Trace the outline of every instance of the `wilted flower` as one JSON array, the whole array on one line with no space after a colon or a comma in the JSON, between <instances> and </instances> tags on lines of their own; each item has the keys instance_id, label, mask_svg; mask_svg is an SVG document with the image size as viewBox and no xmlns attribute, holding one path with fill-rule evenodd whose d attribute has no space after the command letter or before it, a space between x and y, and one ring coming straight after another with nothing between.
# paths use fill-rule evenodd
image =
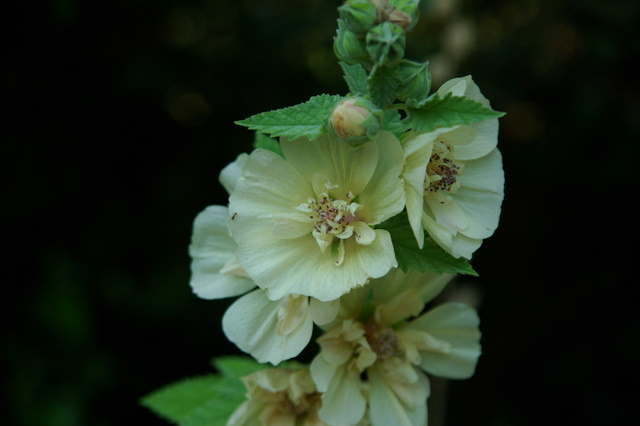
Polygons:
<instances>
[{"instance_id":1,"label":"wilted flower","mask_svg":"<svg viewBox=\"0 0 640 426\"><path fill-rule=\"evenodd\" d=\"M260 370L242 378L247 390L247 400L235 411L227 422L227 426L326 426L326 424L318 418L318 411L321 405L320 396L311 378L307 368L286 369L282 368L274 369Z\"/></svg>"},{"instance_id":2,"label":"wilted flower","mask_svg":"<svg viewBox=\"0 0 640 426\"><path fill-rule=\"evenodd\" d=\"M449 128L441 128L429 133L408 135L403 141L405 164L403 172L407 193L407 210L412 228L420 246L424 243L423 227L438 244L455 257L463 257L469 259L485 238L491 236L497 227L504 193L504 178L501 156L497 148L498 119L494 118L467 125L460 125ZM469 98L488 106L489 104L470 77L453 79L442 86L437 93L441 97L448 93Z\"/></svg>"},{"instance_id":3,"label":"wilted flower","mask_svg":"<svg viewBox=\"0 0 640 426\"><path fill-rule=\"evenodd\" d=\"M354 290L341 298L340 312L336 320L324 327L327 332L318 339L321 349L309 368L319 391L324 392L320 418L330 424L354 425L363 417L368 403L371 423L375 426L403 424L426 424L427 418L426 400L430 392L429 381L424 371L441 377L461 379L472 376L480 352L478 318L473 309L461 303L445 303L419 316L427 302L435 298L453 276L412 272L405 274L395 268L385 277L372 281L370 286ZM363 372L367 381L363 383Z\"/></svg>"},{"instance_id":4,"label":"wilted flower","mask_svg":"<svg viewBox=\"0 0 640 426\"><path fill-rule=\"evenodd\" d=\"M230 229L238 247L236 253L239 263L257 285L266 290L270 299L277 300L288 294L309 295L323 301L333 301L354 287L363 285L371 278L381 277L397 264L390 235L386 230L372 227L399 213L404 207L404 192L400 176L402 164L402 149L395 136L387 132L380 132L375 140L355 148L340 141L330 134L324 134L314 141L303 138L291 141L284 139L280 142L285 158L266 150L256 150L249 157L230 199Z\"/></svg>"}]
</instances>

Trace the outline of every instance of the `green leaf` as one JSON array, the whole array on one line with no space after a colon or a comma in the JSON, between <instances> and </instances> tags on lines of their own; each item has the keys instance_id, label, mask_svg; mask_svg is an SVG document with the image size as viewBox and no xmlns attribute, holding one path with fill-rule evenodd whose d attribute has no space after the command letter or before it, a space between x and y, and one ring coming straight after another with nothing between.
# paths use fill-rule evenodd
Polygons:
<instances>
[{"instance_id":1,"label":"green leaf","mask_svg":"<svg viewBox=\"0 0 640 426\"><path fill-rule=\"evenodd\" d=\"M372 101L381 108L384 109L395 99L395 93L401 83L401 79L399 77L395 68L393 68L382 66L375 66L368 79L369 85L369 91Z\"/></svg>"},{"instance_id":2,"label":"green leaf","mask_svg":"<svg viewBox=\"0 0 640 426\"><path fill-rule=\"evenodd\" d=\"M283 157L284 157L281 147L278 141L264 134L256 132L253 146L257 149L259 148L268 150L278 154Z\"/></svg>"},{"instance_id":3,"label":"green leaf","mask_svg":"<svg viewBox=\"0 0 640 426\"><path fill-rule=\"evenodd\" d=\"M441 127L450 127L461 124L468 124L481 121L488 119L502 117L504 113L496 111L474 100L460 96L453 96L452 93L447 93L444 97L434 96L429 99L419 108L407 108L407 116L405 120L406 125L416 131L421 132L429 132Z\"/></svg>"},{"instance_id":4,"label":"green leaf","mask_svg":"<svg viewBox=\"0 0 640 426\"><path fill-rule=\"evenodd\" d=\"M141 400L141 404L170 422L183 426L225 425L227 419L231 414L244 400L244 385L237 378L232 381L213 375L206 375L182 380L164 387L146 396Z\"/></svg>"},{"instance_id":5,"label":"green leaf","mask_svg":"<svg viewBox=\"0 0 640 426\"><path fill-rule=\"evenodd\" d=\"M445 251L434 241L426 235L424 246L422 249L419 248L405 212L402 212L379 225L380 228L388 230L390 232L399 268L406 272L410 268L420 272L429 271L440 274L444 273L463 274L478 276L477 272L473 269L466 259L462 258L455 258Z\"/></svg>"},{"instance_id":6,"label":"green leaf","mask_svg":"<svg viewBox=\"0 0 640 426\"><path fill-rule=\"evenodd\" d=\"M314 139L327 131L325 124L334 106L343 97L335 95L325 95L313 96L309 101L301 104L277 110L270 111L258 114L241 121L237 121L236 124L244 126L261 133L269 134L273 137L287 137L293 139L300 137L307 137L310 139Z\"/></svg>"},{"instance_id":7,"label":"green leaf","mask_svg":"<svg viewBox=\"0 0 640 426\"><path fill-rule=\"evenodd\" d=\"M220 374L212 374L185 379L165 386L149 394L141 399L141 404L168 421L181 426L224 426L231 415L245 400L246 390L244 385L240 378L260 369L270 368L266 365L258 364L255 360L245 357L236 357L230 356L214 359L212 363Z\"/></svg>"},{"instance_id":8,"label":"green leaf","mask_svg":"<svg viewBox=\"0 0 640 426\"><path fill-rule=\"evenodd\" d=\"M385 130L390 132L394 134L397 138L400 138L402 134L407 130L403 122L399 111L395 109L389 109L384 111L384 116L381 128L381 130Z\"/></svg>"},{"instance_id":9,"label":"green leaf","mask_svg":"<svg viewBox=\"0 0 640 426\"><path fill-rule=\"evenodd\" d=\"M264 364L260 364L251 358L234 356L228 356L226 357L220 357L212 360L212 364L223 376L233 378L238 378L249 374L259 370L269 368L269 366Z\"/></svg>"},{"instance_id":10,"label":"green leaf","mask_svg":"<svg viewBox=\"0 0 640 426\"><path fill-rule=\"evenodd\" d=\"M350 93L356 96L367 96L369 89L367 79L368 77L367 72L361 64L350 65L340 61L340 65L343 71L345 80L349 88Z\"/></svg>"}]
</instances>

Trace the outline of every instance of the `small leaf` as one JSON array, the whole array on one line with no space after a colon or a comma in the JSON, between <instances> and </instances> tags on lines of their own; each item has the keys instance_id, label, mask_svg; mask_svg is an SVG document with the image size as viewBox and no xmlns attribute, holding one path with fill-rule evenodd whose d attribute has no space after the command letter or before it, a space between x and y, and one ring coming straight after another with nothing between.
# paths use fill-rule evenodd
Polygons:
<instances>
[{"instance_id":1,"label":"small leaf","mask_svg":"<svg viewBox=\"0 0 640 426\"><path fill-rule=\"evenodd\" d=\"M394 134L399 139L403 133L407 130L403 122L399 111L395 109L389 109L384 111L384 118L382 124L381 130L385 130L390 132Z\"/></svg>"},{"instance_id":2,"label":"small leaf","mask_svg":"<svg viewBox=\"0 0 640 426\"><path fill-rule=\"evenodd\" d=\"M234 356L227 356L213 359L212 364L223 376L233 378L238 378L262 369L269 368L268 365L258 363L253 358Z\"/></svg>"},{"instance_id":3,"label":"small leaf","mask_svg":"<svg viewBox=\"0 0 640 426\"><path fill-rule=\"evenodd\" d=\"M384 109L395 99L395 93L401 83L401 82L396 69L384 66L375 66L368 79L370 96L373 102L381 108Z\"/></svg>"},{"instance_id":4,"label":"small leaf","mask_svg":"<svg viewBox=\"0 0 640 426\"><path fill-rule=\"evenodd\" d=\"M244 126L261 133L269 134L273 137L285 136L291 139L295 139L299 137L306 137L310 139L314 139L327 131L325 124L334 106L343 97L335 95L325 95L313 96L308 102L297 105L277 110L270 111L258 114L241 121L237 121L236 124Z\"/></svg>"},{"instance_id":5,"label":"small leaf","mask_svg":"<svg viewBox=\"0 0 640 426\"><path fill-rule=\"evenodd\" d=\"M406 125L416 131L421 132L429 132L438 128L449 127L462 124L468 124L494 118L502 117L504 113L496 111L474 100L460 96L453 96L452 93L447 93L443 98L436 95L428 99L423 105L418 108L407 108L408 115L405 119Z\"/></svg>"},{"instance_id":6,"label":"small leaf","mask_svg":"<svg viewBox=\"0 0 640 426\"><path fill-rule=\"evenodd\" d=\"M361 64L350 65L340 61L340 65L343 71L345 80L349 88L350 93L356 96L367 96L369 88L367 80L368 76L366 71Z\"/></svg>"},{"instance_id":7,"label":"small leaf","mask_svg":"<svg viewBox=\"0 0 640 426\"><path fill-rule=\"evenodd\" d=\"M405 212L402 212L379 225L379 227L385 229L390 232L398 265L405 272L411 268L420 272L429 271L440 274L444 273L463 274L478 276L477 272L473 269L466 259L462 258L455 258L448 253L435 243L430 237L426 236L424 247L420 249L417 243Z\"/></svg>"},{"instance_id":8,"label":"small leaf","mask_svg":"<svg viewBox=\"0 0 640 426\"><path fill-rule=\"evenodd\" d=\"M273 152L283 157L284 157L280 144L277 140L273 139L266 135L258 132L256 132L253 146L257 149L259 148L268 150Z\"/></svg>"}]
</instances>

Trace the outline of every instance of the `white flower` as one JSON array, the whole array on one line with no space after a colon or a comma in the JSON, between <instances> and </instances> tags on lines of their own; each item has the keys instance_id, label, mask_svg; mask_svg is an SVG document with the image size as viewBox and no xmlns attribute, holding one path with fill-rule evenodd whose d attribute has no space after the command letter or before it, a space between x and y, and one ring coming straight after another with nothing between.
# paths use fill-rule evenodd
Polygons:
<instances>
[{"instance_id":1,"label":"white flower","mask_svg":"<svg viewBox=\"0 0 640 426\"><path fill-rule=\"evenodd\" d=\"M322 302L309 297L290 294L277 301L273 301L267 298L264 290L256 289L235 301L228 309L223 318L223 329L227 337L241 349L255 357L260 362L268 362L275 364L298 355L306 346L310 340L314 322L320 325L332 321L337 313L338 302ZM236 246L228 231L228 208L221 206L209 206L196 217L190 253L193 259L192 265L191 288L200 298L213 299L237 296L256 288L255 284L246 274L237 262L234 254Z\"/></svg>"},{"instance_id":2,"label":"white flower","mask_svg":"<svg viewBox=\"0 0 640 426\"><path fill-rule=\"evenodd\" d=\"M247 400L235 411L227 422L227 426L326 426L326 424L318 418L318 410L320 406L320 396L310 376L308 368L288 369L274 369L260 370L242 378L247 390Z\"/></svg>"},{"instance_id":3,"label":"white flower","mask_svg":"<svg viewBox=\"0 0 640 426\"><path fill-rule=\"evenodd\" d=\"M407 194L407 211L409 220L420 247L424 244L423 227L438 244L455 257L463 257L469 259L485 238L490 237L497 227L504 193L504 179L501 156L497 148L498 118L470 124L438 129L434 132L410 135L403 140L405 163L403 173ZM448 81L437 92L441 97L450 92L455 96L464 96L488 106L489 103L469 76Z\"/></svg>"},{"instance_id":4,"label":"white flower","mask_svg":"<svg viewBox=\"0 0 640 426\"><path fill-rule=\"evenodd\" d=\"M363 285L371 278L381 277L397 264L390 236L388 231L371 227L397 214L404 208L403 182L400 178L402 163L402 149L397 139L389 132L380 132L375 140L354 148L328 133L312 141L302 138L292 141L282 139L281 144L285 159L267 150L256 150L249 156L230 200L230 228L238 247L236 254L239 263L258 286L266 290L270 299L277 300L289 293L312 296L322 301L334 300L355 287Z\"/></svg>"},{"instance_id":5,"label":"white flower","mask_svg":"<svg viewBox=\"0 0 640 426\"><path fill-rule=\"evenodd\" d=\"M318 340L322 350L311 363L310 370L318 390L324 393L319 418L330 424L354 425L364 417L368 404L371 424L375 426L427 424L426 400L430 394L429 380L424 372L447 378L467 378L473 374L480 352L478 318L473 309L460 303L445 303L419 316L427 302L431 301L451 279L451 275L420 274L413 272L405 274L395 268L385 277L372 281L370 287L355 290L341 298L340 313L335 320L323 328L327 331ZM363 382L363 372L368 380Z\"/></svg>"}]
</instances>

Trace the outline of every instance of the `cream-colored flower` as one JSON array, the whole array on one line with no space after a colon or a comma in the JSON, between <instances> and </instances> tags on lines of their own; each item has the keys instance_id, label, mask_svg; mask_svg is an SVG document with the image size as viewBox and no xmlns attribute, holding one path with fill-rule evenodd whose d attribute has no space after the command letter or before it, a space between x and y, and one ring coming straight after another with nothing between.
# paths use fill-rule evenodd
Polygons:
<instances>
[{"instance_id":1,"label":"cream-colored flower","mask_svg":"<svg viewBox=\"0 0 640 426\"><path fill-rule=\"evenodd\" d=\"M497 148L498 118L470 124L438 129L431 133L409 135L403 141L405 162L403 173L407 194L407 211L409 220L420 247L424 244L424 229L443 248L455 257L463 257L469 259L485 238L490 237L497 227L504 193L504 178L501 156ZM441 97L450 92L455 96L465 96L489 107L489 103L469 76L448 81L437 92Z\"/></svg>"},{"instance_id":2,"label":"cream-colored flower","mask_svg":"<svg viewBox=\"0 0 640 426\"><path fill-rule=\"evenodd\" d=\"M310 340L314 323L324 324L334 319L337 312L338 302L322 302L310 297L290 294L277 301L268 299L264 290L256 289L255 283L249 278L235 259L235 243L229 234L227 224L229 216L227 208L222 206L209 206L197 216L194 225L194 230L190 253L193 258L191 284L193 290L200 298L213 299L237 296L255 288L255 290L243 295L230 306L223 317L223 329L227 337L241 349L255 357L260 362L268 362L275 364L298 355L306 346Z\"/></svg>"},{"instance_id":3,"label":"cream-colored flower","mask_svg":"<svg viewBox=\"0 0 640 426\"><path fill-rule=\"evenodd\" d=\"M227 426L326 426L326 423L318 419L318 411L321 404L320 395L317 391L307 368L290 369L274 368L255 372L242 378L247 390L247 400L235 411L227 422Z\"/></svg>"},{"instance_id":4,"label":"cream-colored flower","mask_svg":"<svg viewBox=\"0 0 640 426\"><path fill-rule=\"evenodd\" d=\"M334 300L355 287L363 285L371 278L381 277L397 264L390 236L388 231L372 227L403 211L405 198L400 176L402 165L402 149L397 139L390 132L380 132L375 140L355 148L342 142L329 133L314 140L301 139L280 141L285 158L266 150L256 150L248 158L230 200L230 226L233 237L238 245L236 255L239 263L258 286L266 290L270 299L277 300L290 293L311 296L323 301Z\"/></svg>"},{"instance_id":5,"label":"cream-colored flower","mask_svg":"<svg viewBox=\"0 0 640 426\"><path fill-rule=\"evenodd\" d=\"M421 315L424 305L436 297L453 276L411 272L405 274L395 268L385 277L372 281L369 287L354 290L341 298L338 318L323 328L327 331L318 340L322 350L311 363L311 374L319 391L323 392L320 418L330 424L354 425L364 417L368 405L371 424L375 426L400 425L426 425L427 419L426 401L430 393L429 381L425 372L447 378L465 378L472 375L480 352L478 318L473 308L457 303L445 303Z\"/></svg>"}]
</instances>

